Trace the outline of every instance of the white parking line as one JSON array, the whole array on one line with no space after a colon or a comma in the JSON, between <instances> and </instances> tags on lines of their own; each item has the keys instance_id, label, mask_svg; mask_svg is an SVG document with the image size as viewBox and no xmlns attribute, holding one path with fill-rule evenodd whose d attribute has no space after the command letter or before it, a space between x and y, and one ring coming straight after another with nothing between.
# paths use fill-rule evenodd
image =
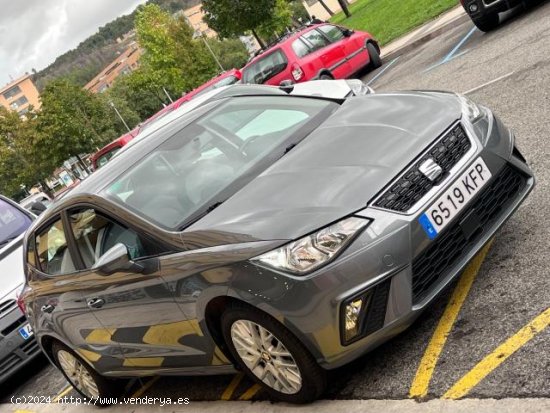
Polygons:
<instances>
[{"instance_id":1,"label":"white parking line","mask_svg":"<svg viewBox=\"0 0 550 413\"><path fill-rule=\"evenodd\" d=\"M394 64L398 61L400 57L397 57L391 61L374 77L367 83L367 86L369 86L376 80L387 70Z\"/></svg>"},{"instance_id":2,"label":"white parking line","mask_svg":"<svg viewBox=\"0 0 550 413\"><path fill-rule=\"evenodd\" d=\"M517 72L513 71L509 73L492 80L476 87L465 92L462 93L465 95L470 94L475 92L488 86L508 78L515 74Z\"/></svg>"}]
</instances>

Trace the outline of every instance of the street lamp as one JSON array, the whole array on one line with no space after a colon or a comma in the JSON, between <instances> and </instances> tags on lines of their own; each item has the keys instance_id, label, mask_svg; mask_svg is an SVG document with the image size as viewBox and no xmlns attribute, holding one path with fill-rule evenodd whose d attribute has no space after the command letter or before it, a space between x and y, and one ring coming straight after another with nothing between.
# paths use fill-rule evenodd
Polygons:
<instances>
[{"instance_id":1,"label":"street lamp","mask_svg":"<svg viewBox=\"0 0 550 413\"><path fill-rule=\"evenodd\" d=\"M113 102L111 101L109 101L109 105L113 108L120 119L126 128L127 128L128 132L131 132L131 130L123 118Z\"/></svg>"},{"instance_id":2,"label":"street lamp","mask_svg":"<svg viewBox=\"0 0 550 413\"><path fill-rule=\"evenodd\" d=\"M220 62L214 53L203 34L198 28L195 32L195 36L197 36L201 37L205 45L213 57L217 64L220 68L223 73L225 70Z\"/></svg>"}]
</instances>

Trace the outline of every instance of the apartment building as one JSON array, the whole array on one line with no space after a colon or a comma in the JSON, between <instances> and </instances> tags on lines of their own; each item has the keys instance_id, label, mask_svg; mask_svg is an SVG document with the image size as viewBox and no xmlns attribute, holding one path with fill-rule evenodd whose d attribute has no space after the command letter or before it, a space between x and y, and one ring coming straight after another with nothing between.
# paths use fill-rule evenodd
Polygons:
<instances>
[{"instance_id":1,"label":"apartment building","mask_svg":"<svg viewBox=\"0 0 550 413\"><path fill-rule=\"evenodd\" d=\"M9 110L16 111L22 118L28 112L31 106L35 109L39 109L41 105L39 97L39 93L32 80L30 75L27 74L11 82L0 89L0 104Z\"/></svg>"}]
</instances>

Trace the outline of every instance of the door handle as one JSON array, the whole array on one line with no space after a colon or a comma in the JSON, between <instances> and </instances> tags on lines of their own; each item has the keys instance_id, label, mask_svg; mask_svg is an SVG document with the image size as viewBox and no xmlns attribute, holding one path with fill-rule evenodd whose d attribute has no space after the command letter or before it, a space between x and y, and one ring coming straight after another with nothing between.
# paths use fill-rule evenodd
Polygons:
<instances>
[{"instance_id":1,"label":"door handle","mask_svg":"<svg viewBox=\"0 0 550 413\"><path fill-rule=\"evenodd\" d=\"M105 300L101 298L93 298L87 301L87 303L88 307L98 309L96 308L100 308L105 304Z\"/></svg>"},{"instance_id":2,"label":"door handle","mask_svg":"<svg viewBox=\"0 0 550 413\"><path fill-rule=\"evenodd\" d=\"M55 308L54 306L50 304L46 304L41 307L41 311L45 313L51 313L53 312Z\"/></svg>"}]
</instances>

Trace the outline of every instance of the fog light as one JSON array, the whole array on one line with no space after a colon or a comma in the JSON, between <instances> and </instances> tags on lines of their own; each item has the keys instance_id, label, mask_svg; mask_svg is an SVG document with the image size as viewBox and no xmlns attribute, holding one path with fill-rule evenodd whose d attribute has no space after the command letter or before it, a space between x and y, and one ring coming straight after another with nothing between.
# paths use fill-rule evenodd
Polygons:
<instances>
[{"instance_id":1,"label":"fog light","mask_svg":"<svg viewBox=\"0 0 550 413\"><path fill-rule=\"evenodd\" d=\"M363 306L363 297L361 297L352 301L346 305L345 312L345 340L348 341L352 339L359 334L359 320Z\"/></svg>"},{"instance_id":2,"label":"fog light","mask_svg":"<svg viewBox=\"0 0 550 413\"><path fill-rule=\"evenodd\" d=\"M470 4L469 9L471 13L474 13L478 11L478 5L474 3L472 4Z\"/></svg>"}]
</instances>

